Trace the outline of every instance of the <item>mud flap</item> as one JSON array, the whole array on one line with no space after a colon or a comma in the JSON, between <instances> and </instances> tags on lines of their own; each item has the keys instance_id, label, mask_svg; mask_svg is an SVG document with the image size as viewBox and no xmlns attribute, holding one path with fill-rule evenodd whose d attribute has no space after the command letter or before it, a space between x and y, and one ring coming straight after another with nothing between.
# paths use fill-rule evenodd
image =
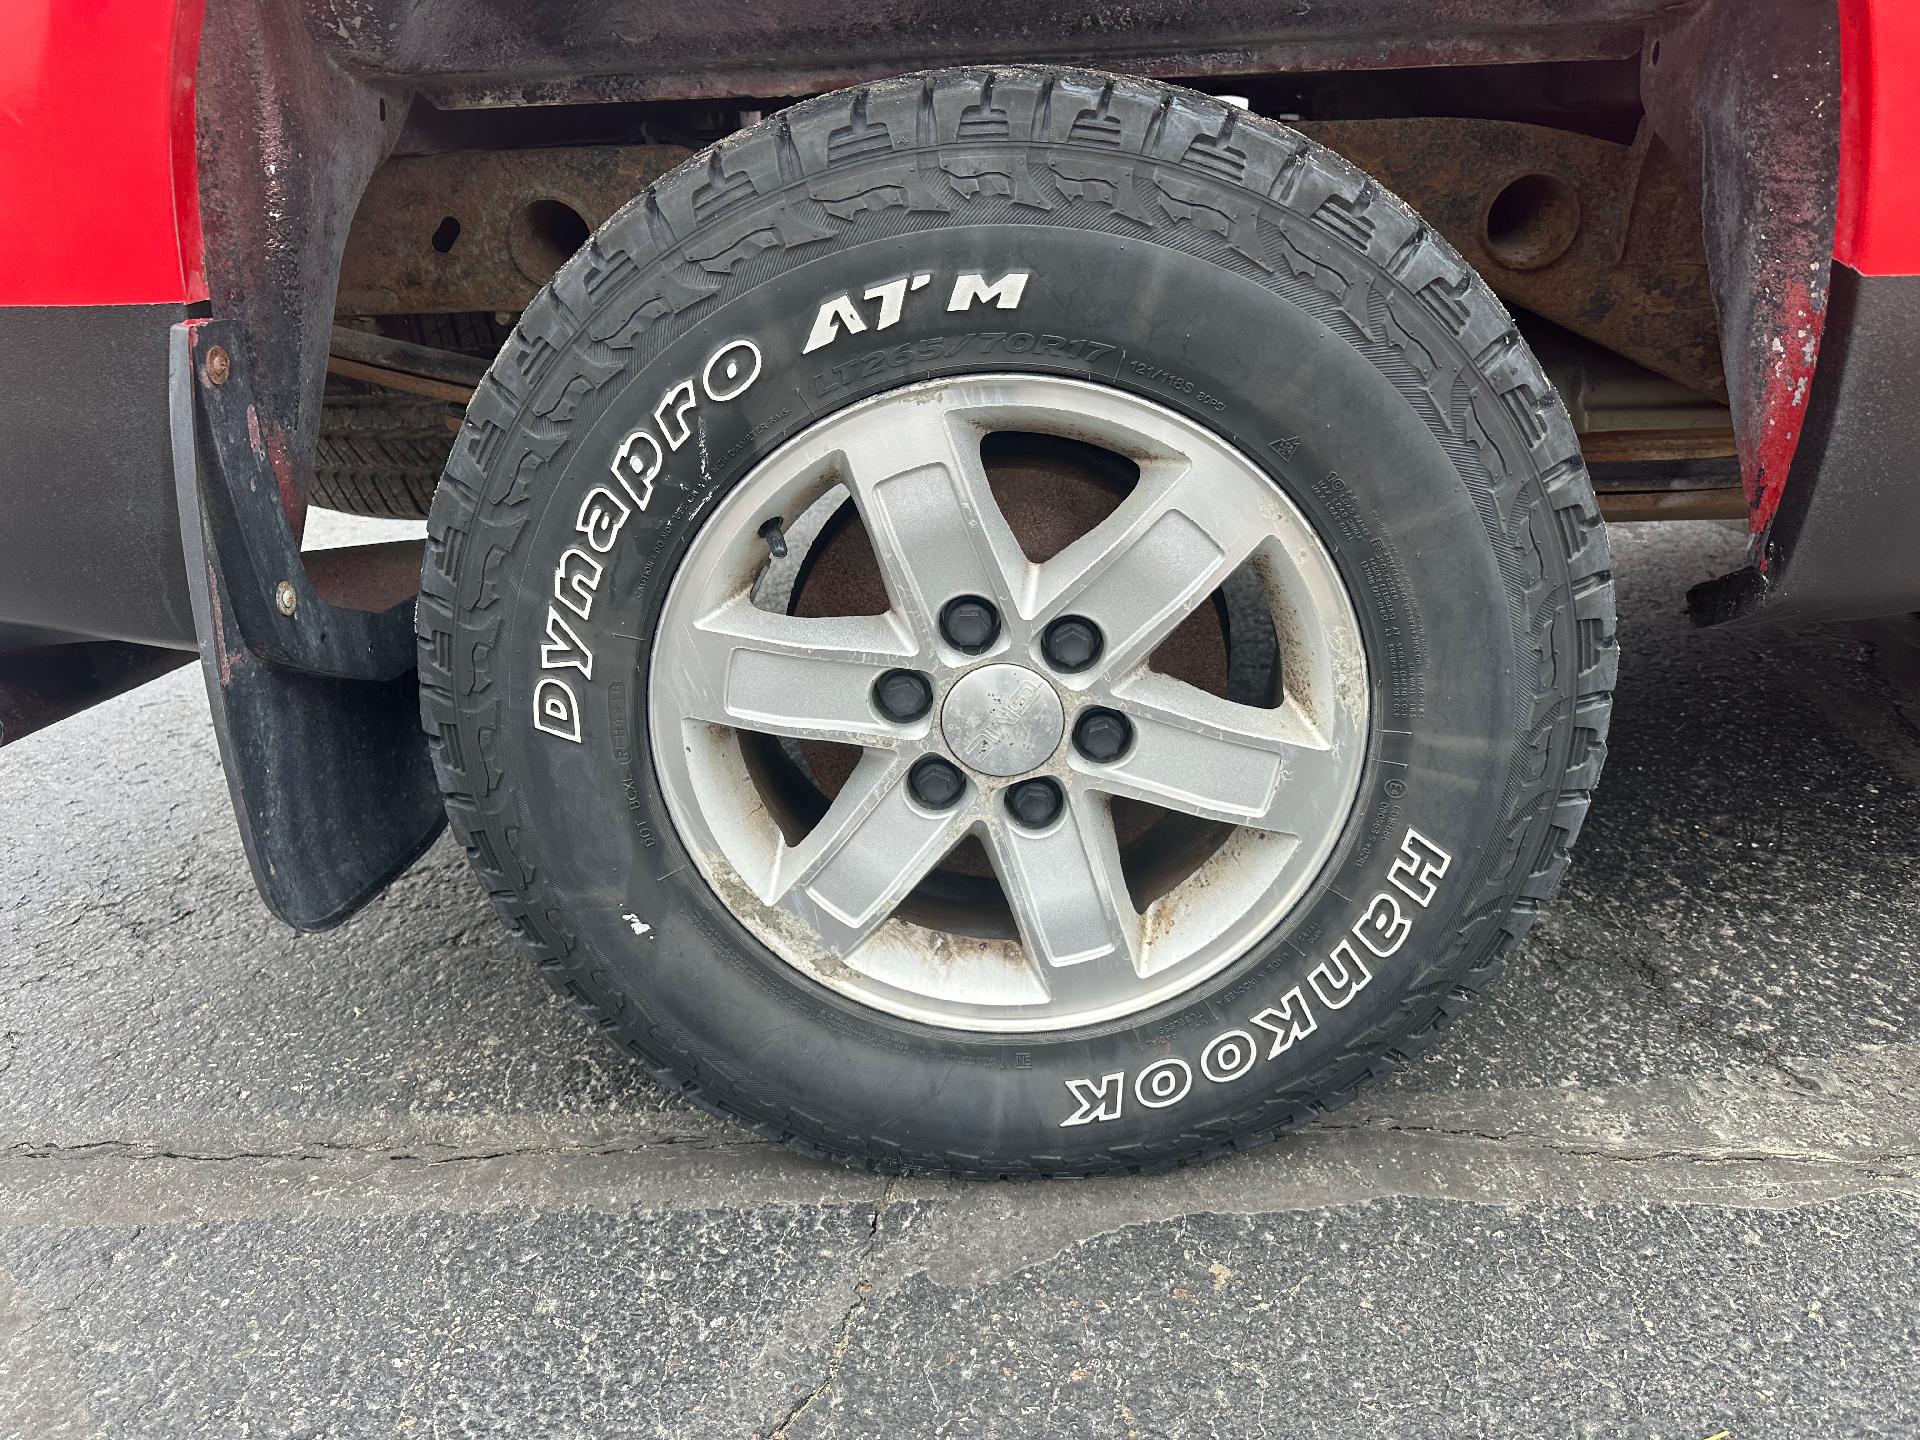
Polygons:
<instances>
[{"instance_id":1,"label":"mud flap","mask_svg":"<svg viewBox=\"0 0 1920 1440\"><path fill-rule=\"evenodd\" d=\"M169 399L175 480L198 644L220 751L244 846L258 890L272 912L297 930L321 930L342 922L409 866L439 834L445 815L419 726L411 597L381 611L346 608L320 596L303 562L251 401L242 336L232 322L188 321L171 329Z\"/></svg>"}]
</instances>

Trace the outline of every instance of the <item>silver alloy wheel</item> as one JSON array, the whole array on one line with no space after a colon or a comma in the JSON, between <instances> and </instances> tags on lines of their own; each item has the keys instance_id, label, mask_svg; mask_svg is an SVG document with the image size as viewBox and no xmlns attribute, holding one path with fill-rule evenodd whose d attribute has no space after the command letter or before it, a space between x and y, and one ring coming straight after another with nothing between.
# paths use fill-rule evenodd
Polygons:
<instances>
[{"instance_id":1,"label":"silver alloy wheel","mask_svg":"<svg viewBox=\"0 0 1920 1440\"><path fill-rule=\"evenodd\" d=\"M975 1031L1050 1031L1117 1018L1177 996L1253 948L1301 897L1330 854L1355 804L1368 735L1368 667L1352 605L1327 550L1294 505L1241 453L1188 419L1129 393L1077 380L1006 373L927 382L880 394L821 420L756 467L704 520L671 586L652 655L648 718L668 810L706 881L749 930L782 959L840 993L902 1018ZM1065 437L1116 451L1138 466L1140 480L1112 514L1044 563L1029 561L989 488L980 441L1007 430ZM802 516L842 485L851 495L892 602L887 614L810 618L764 608L768 521ZM1272 707L1233 703L1151 668L1155 647L1243 566L1271 614L1285 690ZM1236 827L1185 877L1137 911L1124 876L1110 798L1121 797ZM777 820L740 738L743 732L860 747L852 773L809 832L790 835ZM982 841L1018 927L1018 941L924 927L893 912L966 836ZM1092 620L1103 642L1091 664L1070 674L1046 661L1043 632L1064 614ZM968 595L992 603L999 630L980 653L963 653L941 632L942 607ZM1131 722L1131 746L1105 764L1085 757L1072 742L1077 716L1100 706ZM934 703L917 719L893 720L876 703L875 682L895 668L930 677ZM908 771L926 755L957 764L966 782L958 801L936 810L909 789ZM1037 828L1009 812L1007 790L1036 777L1056 781L1066 803Z\"/></svg>"}]
</instances>

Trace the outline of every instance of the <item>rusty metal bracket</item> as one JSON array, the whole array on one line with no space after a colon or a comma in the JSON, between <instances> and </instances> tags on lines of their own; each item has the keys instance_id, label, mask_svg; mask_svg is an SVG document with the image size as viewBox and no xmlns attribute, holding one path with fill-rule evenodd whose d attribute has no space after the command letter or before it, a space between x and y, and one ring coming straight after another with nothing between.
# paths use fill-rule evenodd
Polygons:
<instances>
[{"instance_id":1,"label":"rusty metal bracket","mask_svg":"<svg viewBox=\"0 0 1920 1440\"><path fill-rule=\"evenodd\" d=\"M1674 156L1662 145L1629 146L1569 131L1505 121L1432 117L1301 123L1298 128L1341 154L1400 196L1462 253L1501 297L1703 394L1725 400L1718 323L1700 231L1699 207Z\"/></svg>"},{"instance_id":2,"label":"rusty metal bracket","mask_svg":"<svg viewBox=\"0 0 1920 1440\"><path fill-rule=\"evenodd\" d=\"M463 311L520 311L588 235L619 209L692 153L679 145L645 144L468 151L396 158L375 171L353 219L342 262L336 308L343 315Z\"/></svg>"},{"instance_id":3,"label":"rusty metal bracket","mask_svg":"<svg viewBox=\"0 0 1920 1440\"><path fill-rule=\"evenodd\" d=\"M327 372L366 383L464 405L470 401L487 369L488 361L461 353L411 343L337 325L333 326Z\"/></svg>"},{"instance_id":4,"label":"rusty metal bracket","mask_svg":"<svg viewBox=\"0 0 1920 1440\"><path fill-rule=\"evenodd\" d=\"M260 894L276 915L297 929L327 929L359 908L424 851L444 825L444 813L419 723L411 598L394 601L394 564L332 565L308 574L282 496L293 477L277 473L248 390L244 338L234 322L192 321L172 328L169 391L176 492L199 649L217 737L245 850ZM383 609L376 612L335 603L356 578Z\"/></svg>"},{"instance_id":5,"label":"rusty metal bracket","mask_svg":"<svg viewBox=\"0 0 1920 1440\"><path fill-rule=\"evenodd\" d=\"M1709 397L1725 399L1717 317L1701 240L1698 205L1672 153L1647 131L1631 146L1559 129L1497 120L1427 117L1299 123L1298 128L1343 154L1411 204L1474 265L1502 297ZM337 294L341 316L521 309L589 232L690 153L675 145L640 144L461 152L396 158L375 172L348 235ZM340 338L368 336L336 330L334 373L456 401L457 378L341 350Z\"/></svg>"}]
</instances>

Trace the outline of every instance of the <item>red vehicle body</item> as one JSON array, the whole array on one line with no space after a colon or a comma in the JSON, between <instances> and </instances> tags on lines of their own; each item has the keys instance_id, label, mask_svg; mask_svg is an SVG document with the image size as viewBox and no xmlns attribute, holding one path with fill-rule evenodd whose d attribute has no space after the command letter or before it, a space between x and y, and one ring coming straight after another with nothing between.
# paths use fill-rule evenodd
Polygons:
<instances>
[{"instance_id":1,"label":"red vehicle body","mask_svg":"<svg viewBox=\"0 0 1920 1440\"><path fill-rule=\"evenodd\" d=\"M1134 8L1125 24L1004 9L961 25L935 7L898 0L874 13L832 6L716 7L693 20L649 3L559 7L535 19L475 19L393 2L344 24L328 6L277 0L135 0L119 5L23 0L0 13L0 185L12 223L0 228L0 377L10 464L0 542L0 721L11 738L199 652L219 694L250 668L298 677L313 729L411 727L410 705L383 697L396 678L377 664L264 670L222 617L220 591L269 575L219 557L237 538L211 522L203 547L180 467L193 459L177 328L230 321L251 354L249 427L276 475L289 535L299 534L341 254L359 198L417 96L446 113L575 118L596 105L739 104L953 60L1067 59L1232 87L1294 72L1415 75L1598 61L1637 64L1645 122L1676 154L1698 191L1752 552L1748 566L1695 592L1697 619L1858 617L1920 608L1920 490L1909 471L1920 433L1910 390L1920 340L1920 97L1920 10L1902 0L1703 0L1693 7L1599 0L1577 19L1566 5L1346 1L1300 21L1197 0ZM313 759L269 777L244 755L265 714L290 703L269 695L236 704L222 724L238 807L263 867L274 841L253 832L271 790L309 821L300 866L334 875L320 900L268 884L269 899L298 924L335 920L414 855L436 827L405 782Z\"/></svg>"},{"instance_id":2,"label":"red vehicle body","mask_svg":"<svg viewBox=\"0 0 1920 1440\"><path fill-rule=\"evenodd\" d=\"M1920 96L1902 79L1920 46L1920 13L1886 0L1856 0L1841 7L1841 150L1834 254L1836 261L1863 275L1886 276L1920 274L1920 176L1902 158L1920 138Z\"/></svg>"}]
</instances>

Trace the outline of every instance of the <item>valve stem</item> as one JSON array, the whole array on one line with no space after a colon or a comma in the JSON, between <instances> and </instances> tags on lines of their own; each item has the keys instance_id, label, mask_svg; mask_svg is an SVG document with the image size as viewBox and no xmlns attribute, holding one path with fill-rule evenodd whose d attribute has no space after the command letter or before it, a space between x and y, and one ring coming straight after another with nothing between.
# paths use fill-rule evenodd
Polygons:
<instances>
[{"instance_id":1,"label":"valve stem","mask_svg":"<svg viewBox=\"0 0 1920 1440\"><path fill-rule=\"evenodd\" d=\"M777 560L785 558L788 552L788 547L784 533L782 518L776 515L760 526L757 533L765 543L772 557Z\"/></svg>"}]
</instances>

